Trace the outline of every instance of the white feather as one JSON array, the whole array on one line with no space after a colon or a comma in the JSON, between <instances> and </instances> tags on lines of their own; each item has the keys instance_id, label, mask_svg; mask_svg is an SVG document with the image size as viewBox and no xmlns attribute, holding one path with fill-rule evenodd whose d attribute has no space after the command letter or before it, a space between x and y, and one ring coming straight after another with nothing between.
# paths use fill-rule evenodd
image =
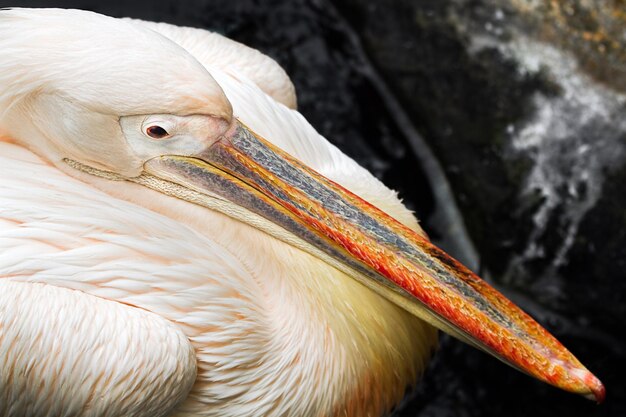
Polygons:
<instances>
[{"instance_id":1,"label":"white feather","mask_svg":"<svg viewBox=\"0 0 626 417\"><path fill-rule=\"evenodd\" d=\"M0 130L5 132L4 140L0 138L0 277L15 282L40 283L73 290L118 303L125 308L147 310L178 326L194 346L198 365L197 379L188 397L176 406L175 416L299 416L376 415L387 410L402 397L406 385L415 381L437 339L433 329L318 259L225 216L158 193L135 184L106 180L72 170L57 159L47 159L46 149L22 136L30 132L10 124L16 120L27 121L28 109L20 107L0 121ZM318 134L299 113L275 101L240 71L236 79L212 63L203 62L232 104L234 115L278 146L416 229L416 219L401 205L396 195ZM187 54L158 34L146 29L137 35L133 24L78 11L33 12L39 27L50 12L50 21L40 28L22 21L14 26L11 18L30 20L31 10L0 13L0 57L6 36L26 54L34 39L42 43L46 27L85 18L98 38L137 36L148 44L152 39L171 54ZM0 97L1 103L27 89L30 77L0 73L0 86L11 85L10 92ZM73 83L89 91L91 78L103 74L90 72L88 62L78 66ZM91 47L92 62L118 52L115 44ZM38 31L41 38L21 38L14 28ZM98 108L98 98L84 90L80 96ZM105 145L124 156L126 146L115 142ZM118 97L107 97L108 102L122 101L128 92L112 90ZM118 63L131 74L138 62ZM136 73L137 85L145 84L146 71ZM17 143L27 143L44 158L35 155ZM132 91L134 101L140 102L143 93ZM76 113L63 116L57 108L56 118L78 117ZM95 140L83 131L81 141ZM27 354L33 354L30 346L19 346ZM42 337L55 338L53 329ZM0 393L12 390L0 384ZM8 360L0 349L0 362ZM104 323L114 329L121 323ZM9 64L0 60L4 72ZM26 69L13 65L14 72ZM251 61L261 55L249 54Z\"/></svg>"},{"instance_id":2,"label":"white feather","mask_svg":"<svg viewBox=\"0 0 626 417\"><path fill-rule=\"evenodd\" d=\"M79 292L49 285L20 282L0 278L0 415L7 417L77 415L84 417L152 416L159 417L168 415L177 404L187 397L196 377L196 362L195 353L188 339L179 328L158 315Z\"/></svg>"}]
</instances>

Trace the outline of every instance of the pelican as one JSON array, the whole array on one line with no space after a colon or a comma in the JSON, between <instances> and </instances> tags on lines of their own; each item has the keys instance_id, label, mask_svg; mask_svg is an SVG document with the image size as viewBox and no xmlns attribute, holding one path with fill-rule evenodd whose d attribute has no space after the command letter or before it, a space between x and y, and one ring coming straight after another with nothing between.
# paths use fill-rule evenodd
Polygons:
<instances>
[{"instance_id":1,"label":"pelican","mask_svg":"<svg viewBox=\"0 0 626 417\"><path fill-rule=\"evenodd\" d=\"M401 203L396 194L319 135L296 110L295 89L284 71L267 56L216 34L197 29L108 17L85 11L49 9L5 9L0 11L0 416L330 416L377 416L386 415L418 378L437 343L437 327L544 382L601 402L604 394L603 384L551 335L510 301L430 242L411 213Z\"/></svg>"}]
</instances>

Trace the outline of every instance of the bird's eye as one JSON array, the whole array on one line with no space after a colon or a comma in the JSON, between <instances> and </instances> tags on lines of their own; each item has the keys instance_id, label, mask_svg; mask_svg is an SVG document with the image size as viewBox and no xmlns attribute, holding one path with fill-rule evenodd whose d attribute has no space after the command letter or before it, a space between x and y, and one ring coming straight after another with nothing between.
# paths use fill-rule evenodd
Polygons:
<instances>
[{"instance_id":1,"label":"bird's eye","mask_svg":"<svg viewBox=\"0 0 626 417\"><path fill-rule=\"evenodd\" d=\"M146 130L146 134L151 137L157 139L161 139L166 137L170 135L169 134L165 129L160 126L156 125L152 125L154 126L149 126Z\"/></svg>"}]
</instances>

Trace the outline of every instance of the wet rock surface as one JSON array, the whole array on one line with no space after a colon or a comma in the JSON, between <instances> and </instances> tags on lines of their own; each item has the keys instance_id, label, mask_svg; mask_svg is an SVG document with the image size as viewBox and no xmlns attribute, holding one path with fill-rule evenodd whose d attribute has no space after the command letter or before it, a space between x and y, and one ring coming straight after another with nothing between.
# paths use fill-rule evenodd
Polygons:
<instances>
[{"instance_id":1,"label":"wet rock surface","mask_svg":"<svg viewBox=\"0 0 626 417\"><path fill-rule=\"evenodd\" d=\"M416 211L434 240L475 268L551 331L607 384L607 402L600 407L535 381L467 346L446 337L424 378L396 416L514 416L557 415L613 416L626 415L626 385L618 367L626 363L626 114L624 55L624 4L621 0L601 2L561 2L456 0L338 1L225 1L194 0L183 3L176 2L21 1L20 5L86 8L114 16L127 16L213 29L277 58L291 76L298 91L300 111L320 132L399 192L407 204ZM1 7L17 4L0 0Z\"/></svg>"}]
</instances>

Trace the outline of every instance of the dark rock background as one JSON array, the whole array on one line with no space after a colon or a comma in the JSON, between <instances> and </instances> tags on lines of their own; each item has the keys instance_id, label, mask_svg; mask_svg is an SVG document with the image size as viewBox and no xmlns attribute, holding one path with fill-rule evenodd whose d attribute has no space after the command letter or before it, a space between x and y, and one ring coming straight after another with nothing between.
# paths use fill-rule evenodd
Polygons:
<instances>
[{"instance_id":1,"label":"dark rock background","mask_svg":"<svg viewBox=\"0 0 626 417\"><path fill-rule=\"evenodd\" d=\"M296 83L300 110L319 131L395 189L418 214L434 241L476 270L545 325L605 383L609 395L601 407L533 380L469 347L444 336L439 352L422 380L395 416L626 416L626 271L626 1L454 0L394 0L288 1L222 0L109 2L55 1L0 1L0 6L77 7L117 16L128 16L212 29L263 51L281 63Z\"/></svg>"}]
</instances>

